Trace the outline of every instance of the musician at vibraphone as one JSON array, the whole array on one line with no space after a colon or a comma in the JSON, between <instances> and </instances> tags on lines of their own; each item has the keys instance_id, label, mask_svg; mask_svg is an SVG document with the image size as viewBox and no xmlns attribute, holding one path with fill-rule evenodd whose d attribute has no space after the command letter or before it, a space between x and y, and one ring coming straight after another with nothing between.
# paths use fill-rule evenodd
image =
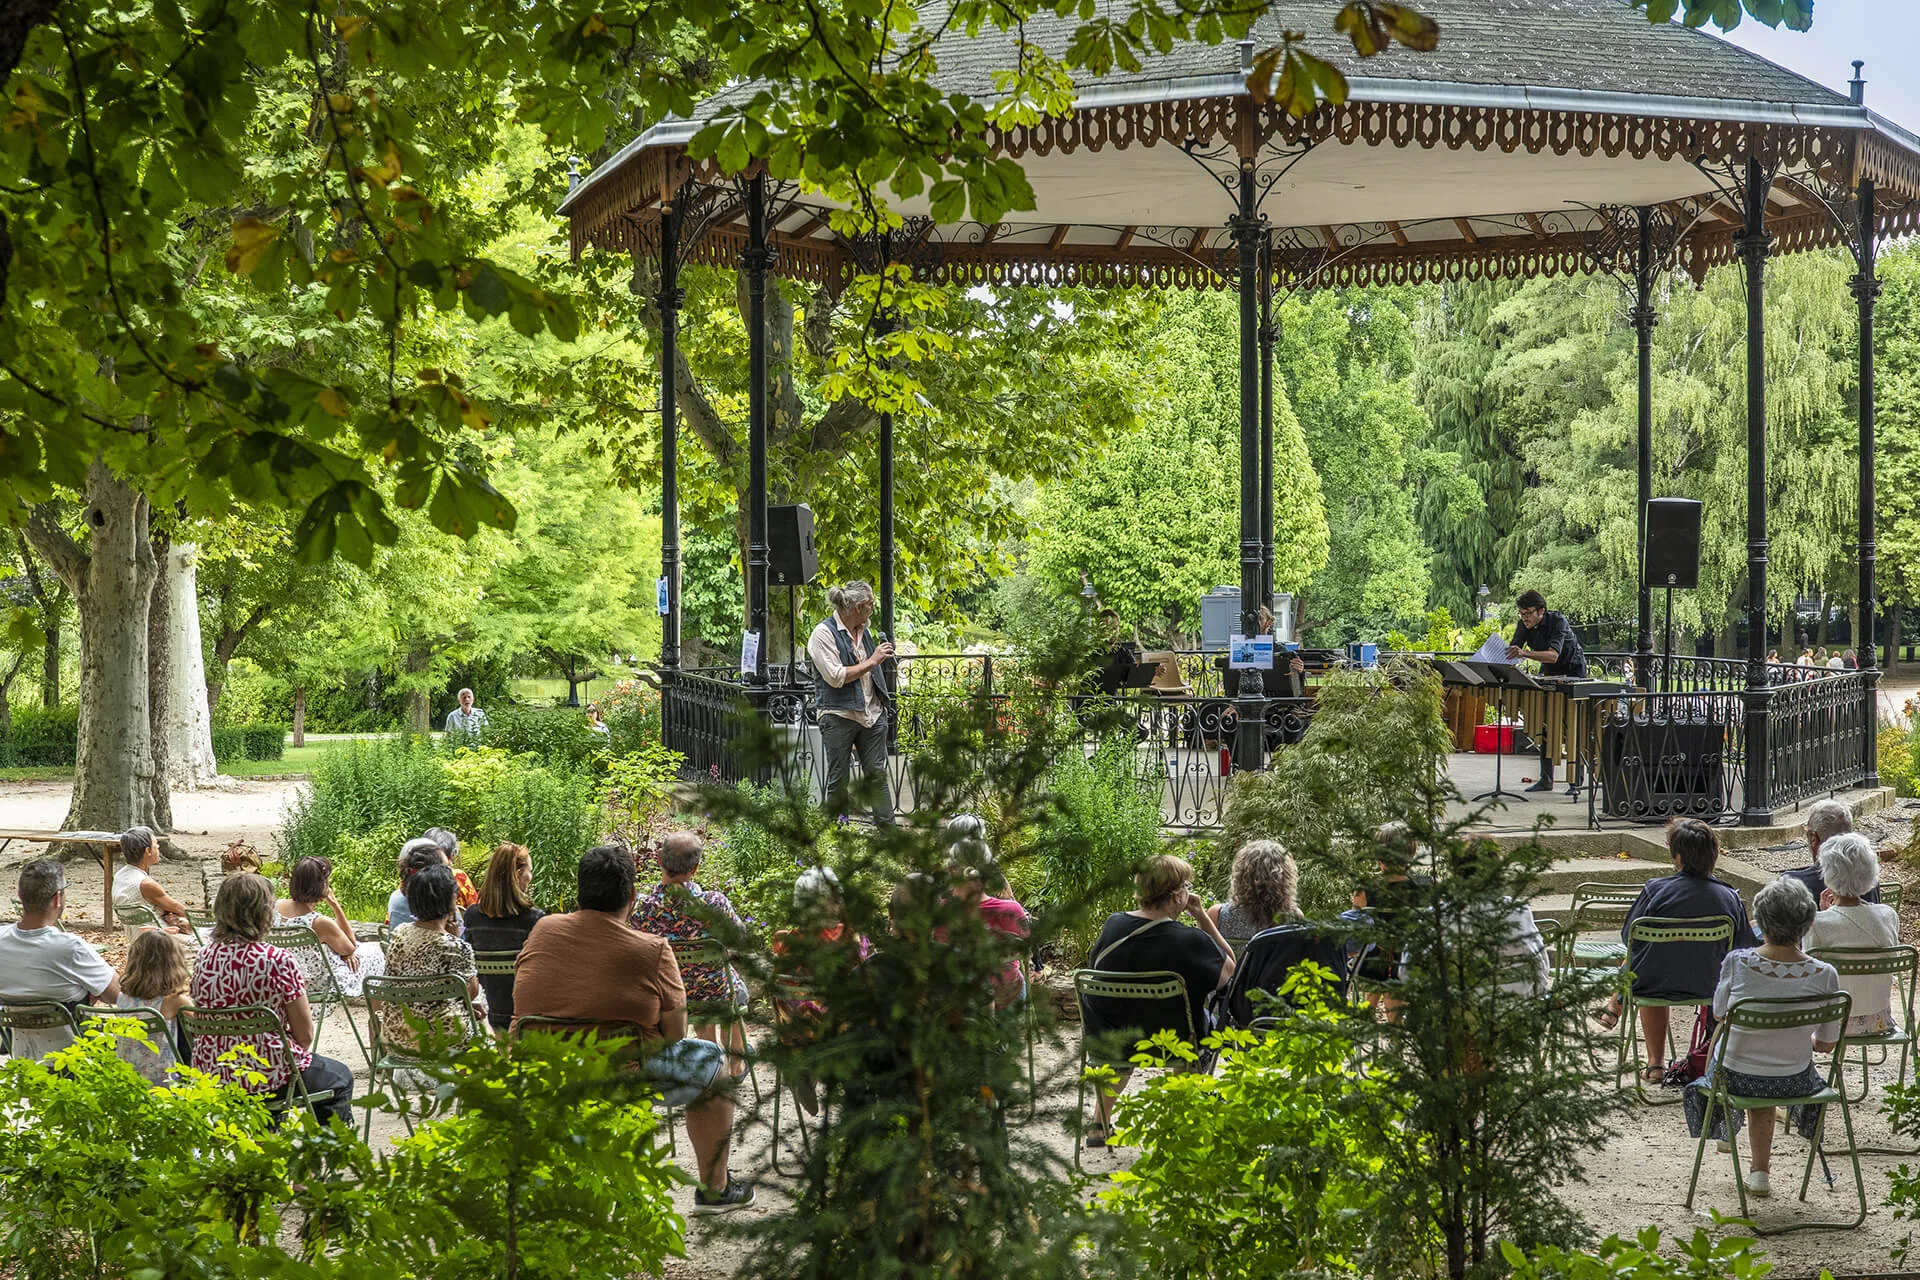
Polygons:
<instances>
[{"instance_id":1,"label":"musician at vibraphone","mask_svg":"<svg viewBox=\"0 0 1920 1280\"><path fill-rule=\"evenodd\" d=\"M1545 597L1538 590L1527 590L1517 599L1519 622L1506 651L1509 660L1531 659L1541 663L1541 676L1585 678L1588 668L1584 652L1571 626L1561 613L1548 611ZM1553 753L1548 733L1538 734L1540 755L1540 777L1525 790L1532 792L1553 791ZM1578 750L1567 753L1574 762L1575 777L1568 790L1568 795L1577 795L1582 778Z\"/></svg>"}]
</instances>

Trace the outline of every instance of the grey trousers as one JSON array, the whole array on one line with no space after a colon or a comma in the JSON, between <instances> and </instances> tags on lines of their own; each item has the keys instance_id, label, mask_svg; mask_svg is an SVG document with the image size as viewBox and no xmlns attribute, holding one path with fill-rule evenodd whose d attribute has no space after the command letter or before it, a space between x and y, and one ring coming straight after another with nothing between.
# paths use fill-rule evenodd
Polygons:
<instances>
[{"instance_id":1,"label":"grey trousers","mask_svg":"<svg viewBox=\"0 0 1920 1280\"><path fill-rule=\"evenodd\" d=\"M819 716L819 730L826 763L826 803L830 811L842 810L852 756L857 753L862 772L877 780L877 798L872 811L874 822L891 826L893 817L887 759L888 720L885 716L870 727L844 716L824 713Z\"/></svg>"}]
</instances>

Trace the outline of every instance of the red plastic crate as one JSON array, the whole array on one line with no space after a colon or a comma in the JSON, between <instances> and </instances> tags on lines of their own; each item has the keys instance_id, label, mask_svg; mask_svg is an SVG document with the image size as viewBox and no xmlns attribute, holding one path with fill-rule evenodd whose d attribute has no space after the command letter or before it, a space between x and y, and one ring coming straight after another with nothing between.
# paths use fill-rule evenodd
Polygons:
<instances>
[{"instance_id":1,"label":"red plastic crate","mask_svg":"<svg viewBox=\"0 0 1920 1280\"><path fill-rule=\"evenodd\" d=\"M1508 754L1514 751L1514 726L1479 725L1474 728L1474 752L1486 754Z\"/></svg>"}]
</instances>

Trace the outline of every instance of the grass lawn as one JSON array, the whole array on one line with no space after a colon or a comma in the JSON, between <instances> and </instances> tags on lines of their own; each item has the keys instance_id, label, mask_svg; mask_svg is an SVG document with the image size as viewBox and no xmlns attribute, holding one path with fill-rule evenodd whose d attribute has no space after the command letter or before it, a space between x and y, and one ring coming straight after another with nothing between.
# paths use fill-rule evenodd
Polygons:
<instances>
[{"instance_id":1,"label":"grass lawn","mask_svg":"<svg viewBox=\"0 0 1920 1280\"><path fill-rule=\"evenodd\" d=\"M299 748L287 747L282 760L272 761L233 760L220 762L219 770L222 774L241 778L262 776L305 775L310 773L320 758L329 752L341 750L357 738L346 736L332 736L317 739L310 734L307 745ZM0 769L0 782L57 781L72 781L73 769L68 766L38 766ZM387 735L361 735L370 739Z\"/></svg>"}]
</instances>

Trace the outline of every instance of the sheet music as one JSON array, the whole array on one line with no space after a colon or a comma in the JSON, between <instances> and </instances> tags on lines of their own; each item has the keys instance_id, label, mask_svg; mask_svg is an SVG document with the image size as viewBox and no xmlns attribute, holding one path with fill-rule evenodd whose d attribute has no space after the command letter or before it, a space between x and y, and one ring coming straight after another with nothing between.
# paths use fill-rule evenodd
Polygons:
<instances>
[{"instance_id":1,"label":"sheet music","mask_svg":"<svg viewBox=\"0 0 1920 1280\"><path fill-rule=\"evenodd\" d=\"M1506 654L1508 641L1497 631L1488 636L1469 661L1512 665Z\"/></svg>"}]
</instances>

